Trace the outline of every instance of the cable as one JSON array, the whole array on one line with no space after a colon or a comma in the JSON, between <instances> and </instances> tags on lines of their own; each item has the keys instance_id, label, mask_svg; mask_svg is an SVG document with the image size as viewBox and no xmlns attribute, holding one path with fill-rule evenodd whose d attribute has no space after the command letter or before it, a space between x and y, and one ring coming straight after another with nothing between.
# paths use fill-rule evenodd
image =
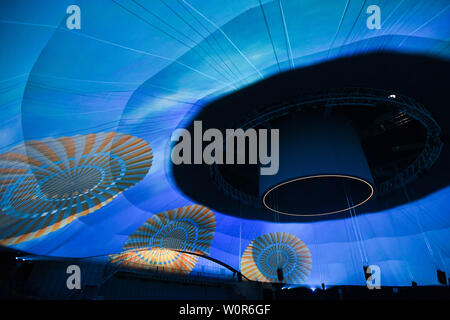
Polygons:
<instances>
[{"instance_id":1,"label":"cable","mask_svg":"<svg viewBox=\"0 0 450 320\"><path fill-rule=\"evenodd\" d=\"M169 5L163 0L160 0L164 5L182 21L192 30L202 38L209 46L215 53L228 70L238 81L243 81L236 74L228 65L224 60L220 54L216 49L211 43L208 38L210 36L206 37L204 36L196 29L185 19Z\"/></svg>"},{"instance_id":2,"label":"cable","mask_svg":"<svg viewBox=\"0 0 450 320\"><path fill-rule=\"evenodd\" d=\"M171 38L176 41L192 50L201 58L202 58L195 48L187 44L181 40L174 36L157 26L151 23L145 19L135 13L122 5L115 0L112 0L113 2L123 9L148 25L152 27ZM223 77L225 77L212 65L211 65L209 61L206 61L217 73ZM233 87L235 87L228 83L226 84Z\"/></svg>"},{"instance_id":3,"label":"cable","mask_svg":"<svg viewBox=\"0 0 450 320\"><path fill-rule=\"evenodd\" d=\"M265 23L269 38L272 46L273 52L275 57L279 72L281 71L279 62L278 58L274 44L271 34L270 29L265 13L261 0L259 0L259 2L262 13Z\"/></svg>"},{"instance_id":4,"label":"cable","mask_svg":"<svg viewBox=\"0 0 450 320\"><path fill-rule=\"evenodd\" d=\"M195 46L191 46L185 42L181 40L177 40L180 42L184 45L191 49L195 51L197 50L197 47L201 49L204 54L205 52L205 56L208 56L214 60L212 56L198 43L189 36L182 32L178 30L170 24L155 14L149 9L145 7L138 2L134 0L131 1L133 2L162 23L167 26L172 30L186 38L190 40L194 45ZM229 74L227 72L227 77L226 77L217 70L213 65L208 62L207 62L214 70L220 74L229 81L231 80L228 78ZM219 64L226 73L227 69L223 69L222 65ZM197 53L201 59L201 54L197 52ZM215 64L218 61L214 61ZM165 34L169 35L168 33Z\"/></svg>"},{"instance_id":5,"label":"cable","mask_svg":"<svg viewBox=\"0 0 450 320\"><path fill-rule=\"evenodd\" d=\"M343 21L348 10L349 5L351 0L348 0L345 7L339 23L338 28L334 36L331 44L330 45L327 56L329 58L331 51L333 47L338 34L341 28Z\"/></svg>"},{"instance_id":6,"label":"cable","mask_svg":"<svg viewBox=\"0 0 450 320\"><path fill-rule=\"evenodd\" d=\"M245 55L236 45L228 36L223 30L199 11L185 0L182 0L185 4L204 19L218 30L229 42L239 53L246 61L258 74L261 78L265 78L264 77L261 73L256 67Z\"/></svg>"},{"instance_id":7,"label":"cable","mask_svg":"<svg viewBox=\"0 0 450 320\"><path fill-rule=\"evenodd\" d=\"M282 5L281 0L278 1L280 12L280 14L282 18L284 32L286 44L287 54L289 61L290 61L291 69L294 69L295 67L294 63L293 58L292 50L290 42L289 37L287 26L285 19L284 13Z\"/></svg>"},{"instance_id":8,"label":"cable","mask_svg":"<svg viewBox=\"0 0 450 320\"><path fill-rule=\"evenodd\" d=\"M364 1L358 13L357 17L354 21L352 26L349 32L341 45L338 53L340 54L340 53L342 49L346 44L349 37L352 33L354 29L365 6L367 0L364 0ZM353 40L353 37L352 38Z\"/></svg>"},{"instance_id":9,"label":"cable","mask_svg":"<svg viewBox=\"0 0 450 320\"><path fill-rule=\"evenodd\" d=\"M241 70L236 65L230 57L228 56L223 47L220 43L215 34L215 30L214 32L210 32L197 16L194 15L187 7L182 1L178 0L178 2L189 15L199 24L206 33L211 35L213 40L215 41L217 45L223 53L225 57L229 60L231 64L236 70L240 75L242 79L244 76Z\"/></svg>"}]
</instances>

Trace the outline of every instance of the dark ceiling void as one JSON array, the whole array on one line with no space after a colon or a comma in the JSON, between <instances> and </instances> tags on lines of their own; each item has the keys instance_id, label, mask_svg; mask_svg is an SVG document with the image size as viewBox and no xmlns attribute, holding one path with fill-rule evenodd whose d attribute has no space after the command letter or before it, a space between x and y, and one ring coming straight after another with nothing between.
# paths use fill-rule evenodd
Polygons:
<instances>
[{"instance_id":1,"label":"dark ceiling void","mask_svg":"<svg viewBox=\"0 0 450 320\"><path fill-rule=\"evenodd\" d=\"M194 120L201 120L204 131L209 128L219 129L278 128L280 132L280 170L275 176L260 176L259 165L195 164L172 165L173 177L178 187L192 200L225 214L256 220L291 222L337 219L348 216L346 208L353 207L357 214L373 212L393 207L425 196L448 185L450 181L450 173L447 169L450 154L446 140L450 119L447 102L449 83L445 80L450 71L450 62L429 57L390 53L349 57L279 74L216 100L203 108L187 128L192 134Z\"/></svg>"}]
</instances>

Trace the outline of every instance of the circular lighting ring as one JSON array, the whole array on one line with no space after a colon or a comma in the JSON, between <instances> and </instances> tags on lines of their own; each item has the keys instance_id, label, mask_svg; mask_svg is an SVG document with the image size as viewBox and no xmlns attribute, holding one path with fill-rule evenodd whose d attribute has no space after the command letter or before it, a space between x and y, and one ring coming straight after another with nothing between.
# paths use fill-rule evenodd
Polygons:
<instances>
[{"instance_id":1,"label":"circular lighting ring","mask_svg":"<svg viewBox=\"0 0 450 320\"><path fill-rule=\"evenodd\" d=\"M317 175L301 177L289 180L279 184L271 188L264 193L262 198L262 202L265 207L271 211L281 214L285 215L294 216L301 216L305 217L310 216L322 216L334 214L350 210L357 207L362 205L368 201L374 194L374 187L367 181L363 179L354 176L333 174L325 174L323 175ZM350 207L338 210L322 213L316 213L318 214L310 213L311 214L302 213L296 214L277 210L269 206L266 201L266 197L273 191L282 186L293 182L310 179L319 178L340 178L351 179L356 180L365 184L370 187L370 195L365 199L354 205Z\"/></svg>"},{"instance_id":2,"label":"circular lighting ring","mask_svg":"<svg viewBox=\"0 0 450 320\"><path fill-rule=\"evenodd\" d=\"M376 108L380 104L388 106L394 111L400 112L409 118L419 122L425 129L427 138L423 147L413 162L394 175L384 180L377 179L376 172L374 176L376 181L382 181L376 183L376 197L382 197L391 193L417 178L418 174L433 165L439 156L443 146L441 139L442 129L426 108L420 103L407 96L397 93L392 99L393 92L379 89L348 87L307 92L273 105L256 107L250 115L246 115L242 120L236 122L232 127L245 130L249 128L264 127L273 120L284 116L290 112L298 112L316 110L323 111L332 107L337 110L341 107L355 105ZM230 183L225 175L219 169L218 165L214 163L208 169L209 173L208 177L212 179L217 187L224 195L253 208L263 208L260 197L242 190L237 186ZM214 208L211 204L207 204L215 210L223 210L223 208ZM198 201L206 202L201 198L194 198Z\"/></svg>"}]
</instances>

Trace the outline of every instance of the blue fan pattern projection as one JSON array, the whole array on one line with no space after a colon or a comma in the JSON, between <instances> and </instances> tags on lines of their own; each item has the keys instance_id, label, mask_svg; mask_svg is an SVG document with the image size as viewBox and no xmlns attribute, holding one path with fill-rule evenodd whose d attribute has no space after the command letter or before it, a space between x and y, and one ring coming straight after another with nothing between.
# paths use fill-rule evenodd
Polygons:
<instances>
[{"instance_id":1,"label":"blue fan pattern projection","mask_svg":"<svg viewBox=\"0 0 450 320\"><path fill-rule=\"evenodd\" d=\"M190 205L165 212L157 214L136 230L129 238L124 246L123 250L146 248L151 247L181 250L203 254L208 254L214 235L216 227L216 220L213 212L204 206L194 205Z\"/></svg>"},{"instance_id":2,"label":"blue fan pattern projection","mask_svg":"<svg viewBox=\"0 0 450 320\"><path fill-rule=\"evenodd\" d=\"M117 255L110 256L112 263L119 264L123 267L128 267L136 269L151 269L179 273L189 273L196 264L198 257L187 252L205 255L209 253L210 246L213 239L216 226L216 221L213 212L205 207L197 205L190 205L154 215L154 216L137 229L128 239L123 248L123 252Z\"/></svg>"},{"instance_id":3,"label":"blue fan pattern projection","mask_svg":"<svg viewBox=\"0 0 450 320\"><path fill-rule=\"evenodd\" d=\"M381 8L381 30L366 28L368 1L327 0L227 1L180 0L136 1L45 0L37 2L18 0L0 2L0 71L0 153L5 153L26 141L113 131L140 138L151 143L153 158L151 169L139 184L115 197L109 204L50 233L17 241L24 232L15 234L9 226L10 209L2 208L0 225L3 244L32 253L64 257L86 257L120 252L129 236L154 214L193 204L174 185L168 165L170 138L175 129L182 127L207 103L221 96L283 71L306 67L317 63L359 54L392 51L408 54L421 54L446 60L450 58L450 13L448 0L373 1ZM306 284L365 284L362 265L378 264L382 271L382 285L410 285L412 278L420 285L436 284L436 268L450 273L450 225L449 210L450 188L446 186L424 198L400 207L354 218L344 217L339 220L300 224L280 224L239 219L215 211L217 227L210 249L210 255L238 269L243 251L253 239L270 232L300 233L314 256L314 266ZM81 30L71 30L66 27L67 6L77 4L81 11ZM6 196L2 185L2 202Z\"/></svg>"},{"instance_id":4,"label":"blue fan pattern projection","mask_svg":"<svg viewBox=\"0 0 450 320\"><path fill-rule=\"evenodd\" d=\"M151 270L152 271L157 271L180 274L189 274L194 267L198 259L198 257L189 254L183 253L168 249L156 248L151 248L153 249L131 250L125 251L119 254L110 256L110 262L120 268L141 271Z\"/></svg>"},{"instance_id":5,"label":"blue fan pattern projection","mask_svg":"<svg viewBox=\"0 0 450 320\"><path fill-rule=\"evenodd\" d=\"M299 238L291 234L278 232L263 235L252 241L244 252L241 261L241 273L250 280L266 282L279 282L291 284L299 284L305 282L308 278L310 274L312 266L312 258L308 248ZM283 279L279 279L277 274L278 270L282 270Z\"/></svg>"},{"instance_id":6,"label":"blue fan pattern projection","mask_svg":"<svg viewBox=\"0 0 450 320\"><path fill-rule=\"evenodd\" d=\"M7 245L16 244L48 234L70 224L73 220L91 213L104 206L122 192L137 183L147 174L152 162L151 149L147 142L135 137L114 132L96 134L80 135L71 137L51 138L38 141L29 141L0 155L0 206L2 214L0 216L0 244Z\"/></svg>"}]
</instances>

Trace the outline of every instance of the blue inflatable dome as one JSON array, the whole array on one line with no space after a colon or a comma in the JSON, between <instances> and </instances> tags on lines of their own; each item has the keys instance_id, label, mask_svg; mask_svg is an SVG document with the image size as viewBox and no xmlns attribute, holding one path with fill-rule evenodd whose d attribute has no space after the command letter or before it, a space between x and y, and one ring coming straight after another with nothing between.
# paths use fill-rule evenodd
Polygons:
<instances>
[{"instance_id":1,"label":"blue inflatable dome","mask_svg":"<svg viewBox=\"0 0 450 320\"><path fill-rule=\"evenodd\" d=\"M273 76L358 56L392 54L426 57L447 64L450 57L450 6L448 0L356 1L338 0L227 0L160 0L32 1L20 0L0 2L0 245L37 255L78 258L110 255L110 261L124 261L134 268L160 266L172 272L189 273L200 259L182 252L191 252L218 260L243 273L248 279L277 282L277 268L283 265L284 277L294 285L366 285L363 266L376 265L380 268L382 285L409 286L413 280L420 285L437 285L436 269L450 273L450 189L448 175L448 146L444 145L437 162L444 175L429 192L408 195L410 200L382 209L370 210L363 206L341 213L337 217L303 221L256 219L238 213L230 214L200 201L183 190L175 178L171 161L172 134L177 129L187 127L199 113L216 101ZM377 5L381 10L381 29L367 27L368 5ZM448 112L429 110L445 133L448 129ZM183 183L208 198L208 191L195 176ZM447 75L439 80L448 88L449 79ZM73 19L78 9L80 18L78 27ZM439 179L432 166L428 173ZM169 249L182 249L176 255Z\"/></svg>"}]
</instances>

